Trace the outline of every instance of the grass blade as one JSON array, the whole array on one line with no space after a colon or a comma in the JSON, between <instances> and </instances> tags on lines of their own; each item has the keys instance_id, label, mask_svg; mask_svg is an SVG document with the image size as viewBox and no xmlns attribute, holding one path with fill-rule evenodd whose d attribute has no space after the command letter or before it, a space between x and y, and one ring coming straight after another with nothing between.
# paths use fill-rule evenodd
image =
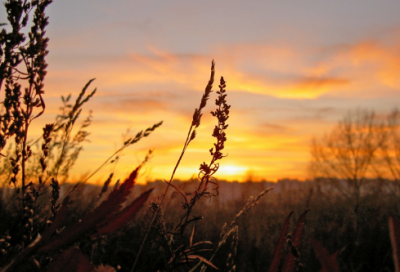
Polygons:
<instances>
[{"instance_id":1,"label":"grass blade","mask_svg":"<svg viewBox=\"0 0 400 272\"><path fill-rule=\"evenodd\" d=\"M288 232L289 225L291 216L292 216L293 212L293 210L287 217L283 226L281 234L279 238L278 243L274 251L274 254L272 262L270 267L269 272L277 272L278 270L279 264L280 264L286 239Z\"/></svg>"},{"instance_id":2,"label":"grass blade","mask_svg":"<svg viewBox=\"0 0 400 272\"><path fill-rule=\"evenodd\" d=\"M328 252L318 241L310 237L310 241L313 248L320 263L322 268L321 268L320 272L340 272L340 270L339 266L337 262L337 258L339 251L339 250L334 253L331 256Z\"/></svg>"},{"instance_id":3,"label":"grass blade","mask_svg":"<svg viewBox=\"0 0 400 272\"><path fill-rule=\"evenodd\" d=\"M297 222L293 235L292 242L293 248L294 246L297 250L299 248L301 240L302 232L304 225L305 217L309 210L306 210L300 217ZM295 257L292 252L292 250L289 250L286 254L283 266L282 272L293 272L295 268Z\"/></svg>"},{"instance_id":4,"label":"grass blade","mask_svg":"<svg viewBox=\"0 0 400 272\"><path fill-rule=\"evenodd\" d=\"M129 205L120 212L115 214L107 223L108 224L100 228L95 236L108 234L113 232L116 231L123 226L132 219L133 216L141 209L148 198L153 189L150 189L142 194L137 198Z\"/></svg>"},{"instance_id":5,"label":"grass blade","mask_svg":"<svg viewBox=\"0 0 400 272\"><path fill-rule=\"evenodd\" d=\"M393 250L393 258L395 266L395 270L396 272L400 272L400 223L397 219L390 215L389 220L389 229L391 242Z\"/></svg>"},{"instance_id":6,"label":"grass blade","mask_svg":"<svg viewBox=\"0 0 400 272\"><path fill-rule=\"evenodd\" d=\"M109 195L107 200L103 201L96 209L89 213L79 222L74 224L63 231L61 235L56 236L53 240L39 249L37 253L44 253L52 251L75 241L81 235L97 226L102 225L109 221L114 215L114 214L120 210L122 204L126 199L132 189L140 167L137 167L131 174L120 186L115 188Z\"/></svg>"},{"instance_id":7,"label":"grass blade","mask_svg":"<svg viewBox=\"0 0 400 272\"><path fill-rule=\"evenodd\" d=\"M189 259L197 259L201 261L209 266L213 267L214 269L219 270L217 267L205 258L201 256L197 255L190 255L186 257Z\"/></svg>"},{"instance_id":8,"label":"grass blade","mask_svg":"<svg viewBox=\"0 0 400 272\"><path fill-rule=\"evenodd\" d=\"M192 230L189 241L189 247L192 247L193 243L193 239L195 231L195 224L193 224Z\"/></svg>"}]
</instances>

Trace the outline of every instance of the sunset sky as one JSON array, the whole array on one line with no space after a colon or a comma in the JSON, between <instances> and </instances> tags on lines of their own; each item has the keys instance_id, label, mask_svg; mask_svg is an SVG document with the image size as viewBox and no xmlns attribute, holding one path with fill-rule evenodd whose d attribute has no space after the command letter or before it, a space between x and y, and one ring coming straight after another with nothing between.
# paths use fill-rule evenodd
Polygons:
<instances>
[{"instance_id":1,"label":"sunset sky","mask_svg":"<svg viewBox=\"0 0 400 272\"><path fill-rule=\"evenodd\" d=\"M49 38L48 75L45 81L47 113L37 124L37 134L43 124L51 122L61 105L60 95L71 94L75 97L89 79L96 78L90 89L97 87L97 93L84 110L93 109L90 143L86 143L83 152L74 169L74 175L92 172L123 143L123 135L129 128L132 135L163 120L164 124L151 135L125 151L116 170L121 176L125 175L143 159L148 149L154 148L154 156L147 165L141 180L168 179L178 158L189 128L194 109L198 107L210 74L211 60L216 62L216 79L214 90L218 89L219 78L223 75L227 83L228 103L232 105L225 151L228 156L220 161L221 166L216 178L242 181L251 175L254 179L276 180L282 178L308 178L307 167L310 160L310 144L313 136L320 137L327 132L351 109L373 109L379 115L387 114L400 103L400 1L374 0L329 0L275 1L269 0L137 1L71 0L53 2L46 11L50 21L47 33ZM208 150L213 146L214 138L210 136L217 120L208 113L214 109L215 92L207 105L197 137L189 147L176 174L176 178L187 179L197 174L200 163L211 160ZM92 180L103 180L112 169L107 167ZM0 12L1 22L5 17L4 7Z\"/></svg>"}]
</instances>

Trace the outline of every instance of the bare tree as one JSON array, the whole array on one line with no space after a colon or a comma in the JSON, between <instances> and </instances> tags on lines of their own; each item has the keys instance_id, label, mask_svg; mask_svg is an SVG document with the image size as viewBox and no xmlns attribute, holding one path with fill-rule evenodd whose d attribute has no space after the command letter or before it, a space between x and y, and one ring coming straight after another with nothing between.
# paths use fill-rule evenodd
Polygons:
<instances>
[{"instance_id":1,"label":"bare tree","mask_svg":"<svg viewBox=\"0 0 400 272\"><path fill-rule=\"evenodd\" d=\"M398 109L394 109L387 118L386 126L384 132L384 141L380 149L381 153L382 160L386 167L380 172L381 176L385 176L388 180L393 181L388 185L392 185L390 187L398 192L400 191L400 112Z\"/></svg>"},{"instance_id":2,"label":"bare tree","mask_svg":"<svg viewBox=\"0 0 400 272\"><path fill-rule=\"evenodd\" d=\"M359 202L362 189L366 184L369 178L376 177L380 168L377 164L379 160L377 159L379 151L386 139L383 121L378 120L373 111L363 110L358 110L353 112L349 112L342 121L337 124L329 134L325 135L321 140L313 139L311 150L312 160L310 165L310 169L317 181L322 181L332 189L337 191L348 199L355 201L355 211L358 211Z\"/></svg>"}]
</instances>

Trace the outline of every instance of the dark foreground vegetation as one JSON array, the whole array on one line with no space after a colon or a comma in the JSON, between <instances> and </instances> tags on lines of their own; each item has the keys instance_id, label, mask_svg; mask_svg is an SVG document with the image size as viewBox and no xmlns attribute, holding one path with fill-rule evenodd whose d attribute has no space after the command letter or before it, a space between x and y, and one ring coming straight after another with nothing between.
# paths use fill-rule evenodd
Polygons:
<instances>
[{"instance_id":1,"label":"dark foreground vegetation","mask_svg":"<svg viewBox=\"0 0 400 272\"><path fill-rule=\"evenodd\" d=\"M319 249L313 243L317 242L327 250L329 256L333 255L340 269L324 271L394 271L393 254L390 239L388 221L389 216L399 217L400 197L392 193L367 194L362 197L358 215L354 210L354 203L329 192L321 193L311 183L297 189L271 192L259 199L258 204L237 219L237 232L229 237L224 245L219 249L212 262L221 271L232 271L232 265L227 263L230 255L237 271L269 271L277 244L288 215L292 212L288 232L293 234L297 220L305 210L310 210L306 215L300 245L297 249L299 254L297 267L305 271L320 271L322 263L315 251ZM156 201L167 185L149 183L148 185L136 185L133 194L129 197L133 199L152 188L154 190L147 203L131 222L119 230L97 240L83 240L74 243L94 265L105 264L121 269L118 271L130 271L134 260L137 255L153 214L150 208L150 203ZM221 239L220 234L224 224L229 224L247 203L249 194L254 196L265 189L266 184L256 183L229 184L222 183L220 187L229 191L231 186L240 192L237 199L231 200L224 195L224 191L220 190L221 198L204 199L196 204L192 212L194 216L204 217L196 222L193 242L208 241L212 243L206 248L216 249ZM163 249L159 230L155 227L151 231L138 264L136 271L162 271L168 261L167 254ZM79 188L66 225L70 225L83 217L95 207L102 188L91 185L86 185ZM167 211L162 215L166 229L180 220L180 214L175 212L182 210L182 200L176 192L167 193L165 206ZM13 215L2 204L1 216L6 222L13 219ZM188 192L195 187L195 180L180 186L184 192ZM72 185L65 184L61 191L61 197L68 193ZM201 255L208 259L213 255L213 251L205 252ZM1 224L1 232L6 233L8 224ZM46 196L42 196L43 202L52 197L49 191ZM288 250L286 238L284 250ZM183 271L189 271L189 268L181 267ZM327 266L333 266L328 261ZM39 206L47 204L42 202ZM4 194L3 199L8 199Z\"/></svg>"},{"instance_id":2,"label":"dark foreground vegetation","mask_svg":"<svg viewBox=\"0 0 400 272\"><path fill-rule=\"evenodd\" d=\"M216 119L216 125L210 133L215 139L215 145L209 149L210 161L200 163L198 178L186 183L174 182L174 175L191 142L196 139L196 130L201 124L201 119L213 90L215 66L212 61L211 73L199 106L195 110L181 154L169 179L160 184L135 185L137 176L150 157L145 158L124 181L118 181L109 189L114 174L104 178L104 185L100 188L86 183L101 167L118 162L120 152L151 134L161 126L161 121L131 137L95 171L85 179L73 185L67 184L69 173L82 150L82 143L90 134L86 131L91 122L91 112L84 121L79 121L83 106L95 95L96 90L87 94L91 79L84 87L73 103L70 95L62 98L63 106L54 123L44 126L41 139L30 139L29 134L31 123L46 110L44 84L47 65L45 60L48 40L45 29L49 21L44 12L51 0L9 0L4 3L8 21L0 33L0 89L4 95L0 120L0 146L2 161L0 175L2 183L0 205L0 271L156 271L271 271L399 271L400 233L398 179L385 180L379 170L377 179L367 180L369 167L378 162L376 154L381 153L393 176L396 172L396 149L391 149L384 129L378 130L380 134L366 133L378 127L371 123L353 132L351 121L344 125L344 142L349 143L348 149L332 145L341 141L333 137L326 146L315 143L313 151L313 169L324 169L321 177L294 190L284 189L276 192L265 183L230 184L218 182L215 176L224 157L230 109L227 99L225 78L220 78L212 114ZM335 175L338 160L343 167L344 176ZM238 199L228 195L240 191Z\"/></svg>"}]
</instances>

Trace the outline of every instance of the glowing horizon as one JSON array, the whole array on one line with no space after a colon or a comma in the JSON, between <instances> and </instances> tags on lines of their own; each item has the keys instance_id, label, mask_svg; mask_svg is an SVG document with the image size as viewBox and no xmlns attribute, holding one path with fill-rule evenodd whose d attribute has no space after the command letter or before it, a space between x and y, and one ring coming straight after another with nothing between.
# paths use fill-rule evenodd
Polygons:
<instances>
[{"instance_id":1,"label":"glowing horizon","mask_svg":"<svg viewBox=\"0 0 400 272\"><path fill-rule=\"evenodd\" d=\"M288 4L268 1L204 1L198 3L176 0L165 3L151 0L144 2L131 1L115 4L105 1L84 1L72 0L52 2L47 12L50 19L47 34L49 38L48 73L45 80L46 113L34 123L30 138L38 138L45 123L53 122L61 103L59 96L71 93L73 100L89 79L96 78L88 90L97 89L97 93L85 107L82 117L92 108L94 121L89 129L91 134L73 170L73 180L92 172L108 158L122 143L122 136L129 127L131 136L163 120L164 124L153 133L125 151L116 168L117 177L123 178L142 161L149 149L154 149L154 155L143 171L140 181L163 179L169 179L182 149L191 121L194 109L198 107L203 92L209 78L211 61L216 61L216 72L213 90L217 90L220 76L224 76L227 83L227 100L231 107L225 151L215 178L243 181L247 179L275 181L282 178L296 178L302 180L309 178L307 167L311 156L309 150L312 137L320 137L327 132L350 110L361 108L373 109L379 115L387 114L400 103L400 18L396 11L400 10L400 2L364 0L325 2L310 0ZM214 109L215 91L207 104L196 139L190 144L174 178L185 180L197 175L200 164L211 159L208 151L215 141L211 136L216 120L208 113ZM107 166L90 180L94 183L104 181L113 168ZM0 18L6 18L4 10L0 10Z\"/></svg>"}]
</instances>

